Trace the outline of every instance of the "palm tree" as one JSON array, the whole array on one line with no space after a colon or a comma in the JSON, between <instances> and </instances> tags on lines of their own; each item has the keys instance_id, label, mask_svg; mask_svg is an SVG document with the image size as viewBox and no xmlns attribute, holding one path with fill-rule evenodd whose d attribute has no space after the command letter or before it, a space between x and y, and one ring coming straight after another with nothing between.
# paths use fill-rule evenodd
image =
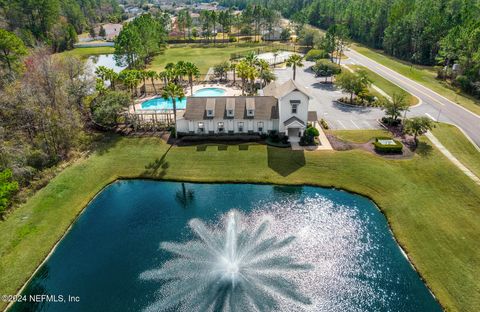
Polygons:
<instances>
[{"instance_id":1,"label":"palm tree","mask_svg":"<svg viewBox=\"0 0 480 312\"><path fill-rule=\"evenodd\" d=\"M164 72L160 72L158 75L158 78L162 80L165 87L168 83L167 78L167 71L162 71Z\"/></svg>"},{"instance_id":2,"label":"palm tree","mask_svg":"<svg viewBox=\"0 0 480 312\"><path fill-rule=\"evenodd\" d=\"M299 67L303 67L303 62L302 64L303 58L301 55L297 54L292 54L287 60L286 66L287 65L288 67L292 67L293 71L293 80L295 80L296 76L296 68Z\"/></svg>"},{"instance_id":3,"label":"palm tree","mask_svg":"<svg viewBox=\"0 0 480 312\"><path fill-rule=\"evenodd\" d=\"M173 105L174 119L175 141L178 137L176 123L177 119L176 118L176 101L177 99L181 99L185 96L183 88L177 84L173 83L170 83L163 89L162 96L165 100L171 99Z\"/></svg>"},{"instance_id":4,"label":"palm tree","mask_svg":"<svg viewBox=\"0 0 480 312\"><path fill-rule=\"evenodd\" d=\"M247 79L251 80L250 81L249 92L249 94L253 94L254 93L254 89L255 79L258 77L259 73L255 67L249 66L248 65L247 75Z\"/></svg>"},{"instance_id":5,"label":"palm tree","mask_svg":"<svg viewBox=\"0 0 480 312\"><path fill-rule=\"evenodd\" d=\"M137 74L139 79L143 81L143 86L144 94L146 95L147 91L146 93L146 79L148 78L146 74L146 71L144 70L137 70Z\"/></svg>"},{"instance_id":6,"label":"palm tree","mask_svg":"<svg viewBox=\"0 0 480 312\"><path fill-rule=\"evenodd\" d=\"M154 90L154 93L157 94L157 92L154 81L158 76L156 72L152 70L149 70L145 72L145 76L150 79L152 86Z\"/></svg>"},{"instance_id":7,"label":"palm tree","mask_svg":"<svg viewBox=\"0 0 480 312\"><path fill-rule=\"evenodd\" d=\"M240 61L237 65L236 63L236 68L238 75L241 79L242 83L242 95L246 94L245 93L246 80L248 79L248 74L249 68L250 66L244 61Z\"/></svg>"},{"instance_id":8,"label":"palm tree","mask_svg":"<svg viewBox=\"0 0 480 312\"><path fill-rule=\"evenodd\" d=\"M251 51L250 53L249 51L245 57L245 60L249 66L256 66L258 63L258 58L255 52Z\"/></svg>"},{"instance_id":9,"label":"palm tree","mask_svg":"<svg viewBox=\"0 0 480 312\"><path fill-rule=\"evenodd\" d=\"M175 72L181 83L183 82L183 78L186 74L186 70L185 66L186 62L182 61L180 61L176 63L174 67Z\"/></svg>"},{"instance_id":10,"label":"palm tree","mask_svg":"<svg viewBox=\"0 0 480 312\"><path fill-rule=\"evenodd\" d=\"M276 65L276 59L279 54L278 50L274 50L273 54L274 58L273 68L274 67L275 69Z\"/></svg>"},{"instance_id":11,"label":"palm tree","mask_svg":"<svg viewBox=\"0 0 480 312\"><path fill-rule=\"evenodd\" d=\"M98 78L100 78L103 83L106 81L104 80L109 80L106 78L107 74L108 68L104 66L98 66L95 70L95 74L96 74Z\"/></svg>"},{"instance_id":12,"label":"palm tree","mask_svg":"<svg viewBox=\"0 0 480 312\"><path fill-rule=\"evenodd\" d=\"M236 65L238 64L234 63L231 63L230 66L230 68L233 72L233 84L237 83L236 82Z\"/></svg>"},{"instance_id":13,"label":"palm tree","mask_svg":"<svg viewBox=\"0 0 480 312\"><path fill-rule=\"evenodd\" d=\"M118 79L119 78L119 74L112 69L108 68L106 72L105 73L105 79L106 79L110 81L110 88L113 90L115 90L115 83Z\"/></svg>"},{"instance_id":14,"label":"palm tree","mask_svg":"<svg viewBox=\"0 0 480 312\"><path fill-rule=\"evenodd\" d=\"M261 72L259 77L262 81L262 87L266 86L266 85L275 80L276 80L276 77L274 73L270 70L266 70Z\"/></svg>"},{"instance_id":15,"label":"palm tree","mask_svg":"<svg viewBox=\"0 0 480 312\"><path fill-rule=\"evenodd\" d=\"M185 73L188 77L190 87L190 91L191 91L190 95L193 95L193 78L197 78L201 75L200 74L198 67L194 64L190 62L186 62L184 65L184 69Z\"/></svg>"}]
</instances>

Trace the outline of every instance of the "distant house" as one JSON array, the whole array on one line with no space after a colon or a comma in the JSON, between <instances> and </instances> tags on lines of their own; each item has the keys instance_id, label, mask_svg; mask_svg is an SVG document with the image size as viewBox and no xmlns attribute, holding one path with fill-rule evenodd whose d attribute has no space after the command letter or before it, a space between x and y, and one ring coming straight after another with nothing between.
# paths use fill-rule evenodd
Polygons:
<instances>
[{"instance_id":1,"label":"distant house","mask_svg":"<svg viewBox=\"0 0 480 312\"><path fill-rule=\"evenodd\" d=\"M284 28L278 27L274 27L270 30L266 30L262 31L262 40L267 41L276 41L281 40L281 36L283 29Z\"/></svg>"},{"instance_id":2,"label":"distant house","mask_svg":"<svg viewBox=\"0 0 480 312\"><path fill-rule=\"evenodd\" d=\"M304 88L290 80L280 85L273 83L268 85L261 96L234 96L212 97L188 97L185 111L183 115L177 119L177 132L188 134L218 134L227 133L231 134L252 133L266 134L272 131L276 131L289 137L290 141L297 142L307 126L308 122L316 122L316 112L309 112L310 97Z\"/></svg>"},{"instance_id":3,"label":"distant house","mask_svg":"<svg viewBox=\"0 0 480 312\"><path fill-rule=\"evenodd\" d=\"M101 37L101 39L109 40L110 41L115 39L119 34L123 27L123 25L121 24L106 23L108 24L103 24L102 26L105 30L105 37ZM95 32L98 36L101 27L100 26L95 28Z\"/></svg>"}]
</instances>

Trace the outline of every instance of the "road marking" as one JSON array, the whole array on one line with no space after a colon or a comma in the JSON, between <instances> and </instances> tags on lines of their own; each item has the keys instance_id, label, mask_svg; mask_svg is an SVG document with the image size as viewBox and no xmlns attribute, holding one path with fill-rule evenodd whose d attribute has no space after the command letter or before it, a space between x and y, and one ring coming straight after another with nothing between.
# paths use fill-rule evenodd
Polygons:
<instances>
[{"instance_id":1,"label":"road marking","mask_svg":"<svg viewBox=\"0 0 480 312\"><path fill-rule=\"evenodd\" d=\"M366 125L367 129L368 129L372 128L372 126L368 121L365 120L362 122ZM373 129L374 128L375 128L374 126Z\"/></svg>"},{"instance_id":2,"label":"road marking","mask_svg":"<svg viewBox=\"0 0 480 312\"><path fill-rule=\"evenodd\" d=\"M389 73L382 69L384 68L390 71L394 74L400 75L400 80L404 79L413 89L430 98L435 102L439 104L444 106L445 104L439 101L423 91L412 85L413 84L425 89L426 90L452 104L475 116L476 117L480 118L480 115L479 115L456 103L450 100L444 96L436 92L405 76L365 56L364 56L358 52L352 50L353 54L356 54L357 58L359 56L365 58L378 66L377 70L382 71L387 74ZM391 78L384 77L400 87L397 83L393 82Z\"/></svg>"},{"instance_id":3,"label":"road marking","mask_svg":"<svg viewBox=\"0 0 480 312\"><path fill-rule=\"evenodd\" d=\"M352 120L350 120L353 125L358 129L360 129L360 127Z\"/></svg>"},{"instance_id":4,"label":"road marking","mask_svg":"<svg viewBox=\"0 0 480 312\"><path fill-rule=\"evenodd\" d=\"M336 121L345 129L347 129L343 123L339 120Z\"/></svg>"},{"instance_id":5,"label":"road marking","mask_svg":"<svg viewBox=\"0 0 480 312\"><path fill-rule=\"evenodd\" d=\"M428 116L426 117L428 117L434 121L436 122L437 120L432 116L428 113L426 113L424 114Z\"/></svg>"}]
</instances>

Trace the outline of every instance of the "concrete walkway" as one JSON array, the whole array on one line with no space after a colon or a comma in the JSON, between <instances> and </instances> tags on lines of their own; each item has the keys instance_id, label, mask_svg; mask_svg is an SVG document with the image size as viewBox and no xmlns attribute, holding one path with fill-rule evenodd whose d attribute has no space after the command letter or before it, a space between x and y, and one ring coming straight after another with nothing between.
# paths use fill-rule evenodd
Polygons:
<instances>
[{"instance_id":1,"label":"concrete walkway","mask_svg":"<svg viewBox=\"0 0 480 312\"><path fill-rule=\"evenodd\" d=\"M431 132L427 132L426 135L429 140L448 158L451 162L463 172L470 178L478 185L480 185L480 178L476 176L473 172L466 167L440 142Z\"/></svg>"},{"instance_id":2,"label":"concrete walkway","mask_svg":"<svg viewBox=\"0 0 480 312\"><path fill-rule=\"evenodd\" d=\"M304 147L299 145L299 142L294 140L290 140L291 148L291 149L296 151L300 150L311 151L332 151L333 149L328 139L320 125L319 122L314 122L315 126L319 132L318 141L319 139L319 145L315 146L306 146Z\"/></svg>"}]
</instances>

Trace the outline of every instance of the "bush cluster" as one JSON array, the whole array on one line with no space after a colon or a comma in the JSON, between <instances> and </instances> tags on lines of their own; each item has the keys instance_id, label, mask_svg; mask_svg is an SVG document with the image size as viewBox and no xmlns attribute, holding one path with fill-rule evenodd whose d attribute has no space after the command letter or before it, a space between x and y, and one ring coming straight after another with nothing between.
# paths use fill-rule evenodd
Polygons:
<instances>
[{"instance_id":1,"label":"bush cluster","mask_svg":"<svg viewBox=\"0 0 480 312\"><path fill-rule=\"evenodd\" d=\"M378 137L380 138L376 138L374 143L374 147L377 152L384 153L394 154L395 153L401 153L403 149L403 144L397 140L393 140L395 143L395 145L384 145L379 142L379 140L392 140L391 138L385 137Z\"/></svg>"},{"instance_id":2,"label":"bush cluster","mask_svg":"<svg viewBox=\"0 0 480 312\"><path fill-rule=\"evenodd\" d=\"M320 59L328 59L329 57L329 53L324 50L315 49L311 49L305 56L305 60L315 62Z\"/></svg>"}]
</instances>

